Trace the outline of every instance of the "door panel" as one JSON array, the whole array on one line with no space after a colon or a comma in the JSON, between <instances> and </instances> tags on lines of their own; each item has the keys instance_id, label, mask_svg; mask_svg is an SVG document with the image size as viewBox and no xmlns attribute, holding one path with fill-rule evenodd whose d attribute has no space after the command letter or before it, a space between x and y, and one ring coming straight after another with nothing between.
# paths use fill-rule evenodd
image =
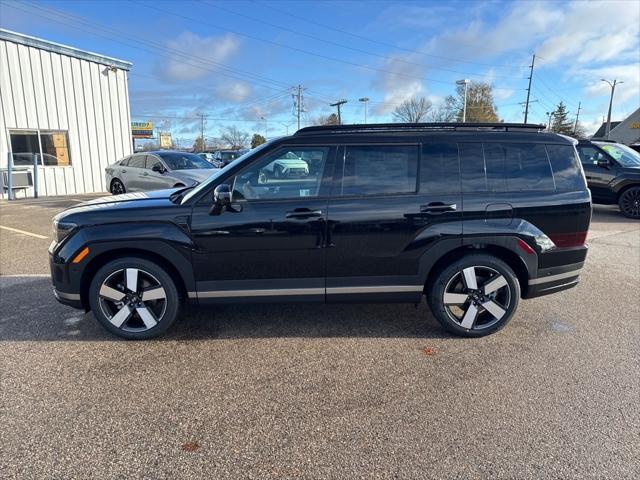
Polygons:
<instances>
[{"instance_id":1,"label":"door panel","mask_svg":"<svg viewBox=\"0 0 640 480\"><path fill-rule=\"evenodd\" d=\"M173 184L168 178L169 172L162 173L154 171L152 169L154 165L158 164L164 168L164 166L159 158L152 155L146 155L145 169L140 174L140 180L145 190L156 190L170 188Z\"/></svg>"},{"instance_id":2,"label":"door panel","mask_svg":"<svg viewBox=\"0 0 640 480\"><path fill-rule=\"evenodd\" d=\"M210 215L210 201L194 207L191 228L197 249L194 253L193 262L198 291L198 298L203 301L237 301L238 297L251 301L289 300L294 301L325 301L325 253L328 200L324 194L330 179L326 172L332 172L336 148L322 147L314 150L310 147L298 147L286 150L268 153L232 178L234 201L232 207L218 215ZM297 156L290 155L288 165L292 172L289 177L274 179L264 172L264 167L293 151ZM292 171L295 166L303 167L302 159L306 159L308 167L303 171Z\"/></svg>"},{"instance_id":3,"label":"door panel","mask_svg":"<svg viewBox=\"0 0 640 480\"><path fill-rule=\"evenodd\" d=\"M342 157L344 175L337 179L340 194L355 193L360 195L333 197L329 204L327 263L327 302L360 301L418 301L424 285L420 272L421 257L442 239L461 238L461 196L459 192L459 170L456 150L439 154L453 154L452 163L443 165L452 172L447 176L429 171L430 162L426 162L418 144L390 147L373 145L366 155L364 150L355 151L359 158L350 159L348 145L344 151ZM431 190L431 193L417 191L417 166L426 171L420 190ZM435 174L441 178L437 184L446 188L428 187ZM380 190L384 192L400 189L402 193L383 195L374 193ZM434 151L428 151L429 159L433 160ZM355 175L367 179L348 178Z\"/></svg>"},{"instance_id":4,"label":"door panel","mask_svg":"<svg viewBox=\"0 0 640 480\"><path fill-rule=\"evenodd\" d=\"M616 162L599 149L591 145L578 145L577 148L589 189L591 190L594 201L605 201L603 202L615 201L615 195L609 187L610 182L616 177ZM609 160L609 167L602 167L597 164L599 160Z\"/></svg>"}]
</instances>

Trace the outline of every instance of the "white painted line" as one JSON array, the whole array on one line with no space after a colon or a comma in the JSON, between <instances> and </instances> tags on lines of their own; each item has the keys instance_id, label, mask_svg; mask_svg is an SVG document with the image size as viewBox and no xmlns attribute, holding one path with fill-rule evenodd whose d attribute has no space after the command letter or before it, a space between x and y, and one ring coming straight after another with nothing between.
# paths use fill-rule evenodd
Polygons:
<instances>
[{"instance_id":1,"label":"white painted line","mask_svg":"<svg viewBox=\"0 0 640 480\"><path fill-rule=\"evenodd\" d=\"M5 278L48 278L51 276L48 274L12 274L6 275L4 274L0 274L0 279Z\"/></svg>"},{"instance_id":2,"label":"white painted line","mask_svg":"<svg viewBox=\"0 0 640 480\"><path fill-rule=\"evenodd\" d=\"M49 237L30 232L14 228L1 225L0 224L0 229L2 229L29 236L40 239L48 239Z\"/></svg>"}]
</instances>

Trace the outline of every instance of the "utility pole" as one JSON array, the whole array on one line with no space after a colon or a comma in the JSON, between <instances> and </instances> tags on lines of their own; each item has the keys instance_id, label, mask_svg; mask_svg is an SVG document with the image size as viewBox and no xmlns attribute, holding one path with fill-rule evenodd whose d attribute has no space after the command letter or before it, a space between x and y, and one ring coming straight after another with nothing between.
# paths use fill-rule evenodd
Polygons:
<instances>
[{"instance_id":1,"label":"utility pole","mask_svg":"<svg viewBox=\"0 0 640 480\"><path fill-rule=\"evenodd\" d=\"M359 101L364 103L364 124L367 124L367 106L370 99L367 97L361 97L363 98L359 98Z\"/></svg>"},{"instance_id":2,"label":"utility pole","mask_svg":"<svg viewBox=\"0 0 640 480\"><path fill-rule=\"evenodd\" d=\"M300 121L301 113L304 112L303 101L302 91L305 90L299 84L297 87L297 94L293 94L295 101L295 106L297 121L297 129L300 130Z\"/></svg>"},{"instance_id":3,"label":"utility pole","mask_svg":"<svg viewBox=\"0 0 640 480\"><path fill-rule=\"evenodd\" d=\"M330 106L335 107L337 107L338 125L342 125L341 116L341 105L346 104L348 101L346 99L342 99L332 104L330 104Z\"/></svg>"},{"instance_id":4,"label":"utility pole","mask_svg":"<svg viewBox=\"0 0 640 480\"><path fill-rule=\"evenodd\" d=\"M581 109L581 101L579 101L576 117L573 133L576 134L580 111Z\"/></svg>"},{"instance_id":5,"label":"utility pole","mask_svg":"<svg viewBox=\"0 0 640 480\"><path fill-rule=\"evenodd\" d=\"M530 77L529 75L528 80L527 97L525 106L524 123L526 124L528 119L529 103L530 96L531 90L531 86L533 74L533 71L535 63L535 54L533 54L531 66L530 64Z\"/></svg>"},{"instance_id":6,"label":"utility pole","mask_svg":"<svg viewBox=\"0 0 640 480\"><path fill-rule=\"evenodd\" d=\"M611 93L609 106L608 113L606 129L605 135L607 140L609 139L611 127L611 122L612 104L616 85L621 84L625 82L618 82L614 79L613 83L605 79L601 79L601 81L606 82L611 88Z\"/></svg>"},{"instance_id":7,"label":"utility pole","mask_svg":"<svg viewBox=\"0 0 640 480\"><path fill-rule=\"evenodd\" d=\"M205 120L205 114L200 114L201 118L201 152L204 152L205 148L204 130Z\"/></svg>"}]
</instances>

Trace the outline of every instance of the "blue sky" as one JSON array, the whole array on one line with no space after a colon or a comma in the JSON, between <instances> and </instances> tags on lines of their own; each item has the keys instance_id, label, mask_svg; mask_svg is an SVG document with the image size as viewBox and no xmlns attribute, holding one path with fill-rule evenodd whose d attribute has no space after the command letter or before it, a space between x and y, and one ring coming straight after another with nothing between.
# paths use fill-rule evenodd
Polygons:
<instances>
[{"instance_id":1,"label":"blue sky","mask_svg":"<svg viewBox=\"0 0 640 480\"><path fill-rule=\"evenodd\" d=\"M346 123L362 122L364 114L360 97L369 97L369 121L391 121L391 112L400 101L421 94L437 105L455 89L455 80L465 78L492 82L499 115L506 121L522 121L531 53L537 53L529 121L546 123L546 113L563 99L573 117L580 101L582 105L581 120L591 134L607 112L610 89L600 78L624 80L616 90L613 119L621 119L640 106L640 2L631 0L595 2L575 1L342 1L263 0L209 1L33 1L4 0L0 5L0 23L2 27L130 61L134 64L129 78L132 120L151 120L187 145L200 133L199 113L207 114L206 137L217 136L221 126L235 125L245 131L282 135L295 129L291 86L304 85L306 111L302 123L334 111L328 104L344 97L343 119Z\"/></svg>"}]
</instances>

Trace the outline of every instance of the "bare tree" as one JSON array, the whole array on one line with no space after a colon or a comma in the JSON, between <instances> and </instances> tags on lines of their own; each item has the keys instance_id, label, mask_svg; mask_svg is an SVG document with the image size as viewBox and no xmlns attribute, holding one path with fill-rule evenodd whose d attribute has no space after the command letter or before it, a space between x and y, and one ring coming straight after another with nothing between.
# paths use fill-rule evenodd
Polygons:
<instances>
[{"instance_id":1,"label":"bare tree","mask_svg":"<svg viewBox=\"0 0 640 480\"><path fill-rule=\"evenodd\" d=\"M457 115L458 111L457 109L456 100L452 95L448 95L443 102L436 107L430 110L427 115L427 119L431 122L455 122Z\"/></svg>"},{"instance_id":2,"label":"bare tree","mask_svg":"<svg viewBox=\"0 0 640 480\"><path fill-rule=\"evenodd\" d=\"M404 101L398 106L396 108L393 113L393 117L396 122L409 123L418 123L424 120L432 107L432 102L424 97L414 97Z\"/></svg>"},{"instance_id":3,"label":"bare tree","mask_svg":"<svg viewBox=\"0 0 640 480\"><path fill-rule=\"evenodd\" d=\"M338 125L339 123L337 114L333 113L332 113L327 116L321 116L314 120L313 123L315 125Z\"/></svg>"},{"instance_id":4,"label":"bare tree","mask_svg":"<svg viewBox=\"0 0 640 480\"><path fill-rule=\"evenodd\" d=\"M233 126L224 127L221 137L221 140L230 146L230 148L237 149L244 148L248 144L250 136L247 132L240 131L237 127Z\"/></svg>"}]
</instances>

